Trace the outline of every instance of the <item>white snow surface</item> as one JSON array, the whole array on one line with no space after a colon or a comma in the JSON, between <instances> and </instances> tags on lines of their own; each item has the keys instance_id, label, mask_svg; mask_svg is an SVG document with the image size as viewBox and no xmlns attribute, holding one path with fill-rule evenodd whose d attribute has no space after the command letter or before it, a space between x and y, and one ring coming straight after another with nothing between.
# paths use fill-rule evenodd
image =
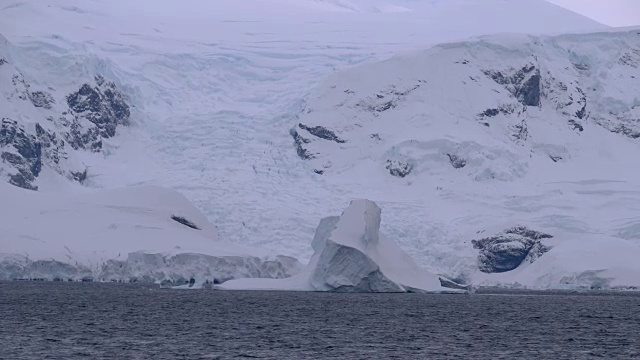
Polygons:
<instances>
[{"instance_id":1,"label":"white snow surface","mask_svg":"<svg viewBox=\"0 0 640 360\"><path fill-rule=\"evenodd\" d=\"M307 267L298 274L290 278L280 279L239 279L226 282L219 288L230 290L287 290L310 291L381 292L397 292L416 291L433 292L452 291L442 287L439 278L421 268L402 250L393 242L380 233L381 210L374 202L367 200L354 200L340 217L331 217L323 219L316 230L312 245L314 253Z\"/></svg>"},{"instance_id":2,"label":"white snow surface","mask_svg":"<svg viewBox=\"0 0 640 360\"><path fill-rule=\"evenodd\" d=\"M0 193L3 205L0 211L0 280L12 280L16 278L60 280L90 278L96 280L116 281L143 280L150 281L196 279L200 281L222 281L236 277L261 276L288 276L297 272L298 263L293 259L275 256L260 250L222 241L213 225L181 195L174 191L151 186L144 186L74 194L37 193L0 182ZM172 215L182 217L199 229L194 229L172 219Z\"/></svg>"},{"instance_id":3,"label":"white snow surface","mask_svg":"<svg viewBox=\"0 0 640 360\"><path fill-rule=\"evenodd\" d=\"M607 131L603 124L633 124L638 107L637 66L619 64L626 53L632 61L638 45L634 31L615 32L591 20L541 0L321 1L270 0L220 1L163 1L52 0L32 1L0 0L0 32L11 42L10 65L21 71L32 88L46 89L62 104L66 95L99 74L116 83L132 106L131 127L119 127L117 137L108 140L102 154L73 153L68 158L72 171L89 165L91 187L110 189L136 185L171 187L186 196L217 228L223 241L307 259L313 255L307 244L319 219L342 209L347 198L374 199L386 212L381 228L422 267L431 272L483 284L517 284L541 288L594 282L629 286L639 283L634 257L638 249L640 221L638 210L637 140ZM519 223L553 235L553 249L535 262L508 273L486 274L478 272L470 239L497 232ZM509 94L509 89L486 77L481 70L511 71L535 60L540 67L553 73L554 94L547 88L542 106L522 108ZM326 126L347 140L343 149L317 141L310 144L320 155L307 162L297 156L289 131L301 122L309 126ZM41 191L64 201L64 196L80 196L84 189L45 168L37 183ZM420 89L397 97L401 105L376 117L355 107L360 102L376 105L377 94L403 93L420 84ZM0 117L10 116L27 125L40 121L41 110L28 109L14 99L0 105ZM580 108L578 86L586 93L592 117L581 122L585 130L579 134L567 126L568 119ZM489 128L479 123L478 112L501 106L518 106L513 115L498 115ZM402 180L389 175L385 161L415 161L414 171ZM536 36L501 35L422 50L439 43L492 33L528 33ZM468 162L463 169L452 169L445 153L454 151ZM524 119L527 123L527 139L518 143L510 135ZM538 34L603 31L597 34L547 37ZM13 204L2 201L2 211L9 213ZM371 64L397 53L404 54L382 63ZM312 172L324 169L322 177Z\"/></svg>"},{"instance_id":4,"label":"white snow surface","mask_svg":"<svg viewBox=\"0 0 640 360\"><path fill-rule=\"evenodd\" d=\"M383 62L363 66L328 78L308 100L294 130L304 139L301 145L312 159L306 160L311 169L324 171L323 178L329 178L335 188L364 187L389 213L403 212L391 226L404 234L400 244L414 249L413 255L434 272L456 269L473 284L500 285L516 284L542 288L571 284L590 287L595 274L616 273L596 285L638 286L638 266L633 259L640 255L639 241L635 233L639 179L637 171L638 128L640 81L640 30L581 35L492 37L442 45L420 53L398 56ZM484 274L471 270L476 252L469 242L519 224L554 235L553 249L537 263L503 274ZM527 68L523 82L539 73L539 102L533 106L526 105L512 84L501 84L497 72L508 78ZM332 132L334 137L313 135L315 126ZM411 170L404 178L391 176L390 169ZM454 167L454 159L465 161Z\"/></svg>"}]
</instances>

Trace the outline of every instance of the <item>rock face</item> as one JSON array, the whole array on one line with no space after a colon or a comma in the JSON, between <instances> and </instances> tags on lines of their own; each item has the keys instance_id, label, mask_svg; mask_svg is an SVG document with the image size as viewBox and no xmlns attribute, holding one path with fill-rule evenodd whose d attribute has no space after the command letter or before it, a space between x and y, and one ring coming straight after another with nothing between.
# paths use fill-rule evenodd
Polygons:
<instances>
[{"instance_id":1,"label":"rock face","mask_svg":"<svg viewBox=\"0 0 640 360\"><path fill-rule=\"evenodd\" d=\"M465 290L460 288L441 286L441 278L422 269L399 247L380 233L381 209L370 200L354 200L340 217L328 217L321 220L312 242L314 254L306 268L297 275L287 279L278 280L264 279L240 279L224 283L220 288L227 289L295 290L310 291L353 292L460 292Z\"/></svg>"},{"instance_id":2,"label":"rock face","mask_svg":"<svg viewBox=\"0 0 640 360\"><path fill-rule=\"evenodd\" d=\"M17 122L7 118L3 118L0 125L0 156L5 166L13 170L9 175L9 182L13 185L32 190L37 190L37 186L33 185L33 183L40 172L42 167L42 146L35 136L29 134Z\"/></svg>"},{"instance_id":3,"label":"rock face","mask_svg":"<svg viewBox=\"0 0 640 360\"><path fill-rule=\"evenodd\" d=\"M397 160L387 160L386 168L392 176L403 178L410 174L413 169L413 167L411 164L402 162Z\"/></svg>"},{"instance_id":4,"label":"rock face","mask_svg":"<svg viewBox=\"0 0 640 360\"><path fill-rule=\"evenodd\" d=\"M481 251L478 256L478 266L481 271L487 273L497 273L510 271L515 269L520 266L523 262L533 262L552 248L541 243L542 240L552 238L552 236L547 234L531 230L525 227L519 226L507 230L494 236L477 240L472 240L473 247Z\"/></svg>"},{"instance_id":5,"label":"rock face","mask_svg":"<svg viewBox=\"0 0 640 360\"><path fill-rule=\"evenodd\" d=\"M0 148L0 176L13 185L32 190L38 190L37 179L43 167L48 167L71 181L77 181L83 184L87 178L86 167L73 159L82 158L76 151L100 152L103 147L103 140L114 137L119 126L129 125L130 108L114 82L108 81L102 76L96 75L91 82L83 83L77 91L66 94L57 93L53 87L47 87L48 91L34 89L22 72L12 63L3 59L0 74ZM0 56L12 50L7 42L0 46Z\"/></svg>"},{"instance_id":6,"label":"rock face","mask_svg":"<svg viewBox=\"0 0 640 360\"><path fill-rule=\"evenodd\" d=\"M511 73L506 73L495 70L486 70L485 74L490 77L499 84L505 86L519 102L526 106L540 106L541 100L541 77L539 68L533 64L528 64L520 69ZM497 112L492 112L493 116L497 115Z\"/></svg>"},{"instance_id":7,"label":"rock face","mask_svg":"<svg viewBox=\"0 0 640 360\"><path fill-rule=\"evenodd\" d=\"M128 125L130 113L129 107L123 99L122 95L118 90L113 82L108 82L101 76L95 76L96 85L92 86L88 84L84 84L78 91L67 96L67 103L71 111L78 118L86 119L97 127L100 136L104 138L109 138L115 136L117 125Z\"/></svg>"}]
</instances>

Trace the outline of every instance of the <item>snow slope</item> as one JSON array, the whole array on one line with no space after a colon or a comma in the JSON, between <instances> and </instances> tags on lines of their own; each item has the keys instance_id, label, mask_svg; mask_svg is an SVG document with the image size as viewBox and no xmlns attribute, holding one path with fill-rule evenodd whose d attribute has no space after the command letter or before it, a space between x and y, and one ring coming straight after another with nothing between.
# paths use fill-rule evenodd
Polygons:
<instances>
[{"instance_id":1,"label":"snow slope","mask_svg":"<svg viewBox=\"0 0 640 360\"><path fill-rule=\"evenodd\" d=\"M111 188L141 184L168 186L181 192L217 226L222 240L259 247L307 259L312 255L307 245L318 219L341 210L348 198L372 198L388 213L381 228L398 241L399 245L429 271L453 276L474 274L477 251L467 244L479 230L494 226L497 233L519 222L539 224L565 218L567 222L560 226L580 229L574 234L601 233L605 240L619 232L633 233L635 221L622 215L633 210L634 178L606 160L608 176L601 176L586 153L606 159L636 150L631 140L607 132L599 125L580 136L598 145L585 148L556 147L561 136L574 133L565 126L569 118L546 130L544 137L515 150L504 142L516 118L510 118L502 125L484 129L462 99L447 110L437 108L437 115L475 119L458 127L441 126L432 139L441 141L418 148L419 155L432 162L436 179L412 186L387 174L386 161L377 155L361 163L361 155L344 157L346 167L351 160L356 166L342 175L332 170L321 176L314 173L317 163L299 159L289 131L298 124L305 98L325 76L339 70L440 43L495 32L559 33L604 30L602 25L543 1L468 0L426 1L270 1L268 6L258 6L258 1L192 1L189 6L169 1L25 1L1 0L0 5L0 32L13 44L11 66L24 75L26 83L49 90L61 105L66 96L100 75L116 85L131 109L130 126L121 126L100 153L70 152L74 172L87 167L91 181L84 186ZM464 134L480 136L464 155L476 154L462 175L455 172L449 180L448 160L440 158L434 148L454 148ZM483 78L475 92L484 111L508 97L509 90ZM45 169L35 182L43 192L75 191L80 187ZM367 74L365 80L352 77L365 69L344 75L349 87L370 81L373 86L388 85L396 69L384 69L389 72L377 83L380 73ZM28 125L41 121L39 112L16 111L15 98L9 107L0 107L1 117L13 117ZM497 51L481 60L505 68L525 55ZM560 172L548 162L549 156L566 158L565 149L574 159L576 152L586 151L583 161L567 162ZM398 125L379 135L388 149L406 135ZM482 175L485 168L500 170L497 175L514 181L469 181L470 176ZM460 87L450 86L429 90L448 101L460 98ZM611 205L616 211L604 215L589 206L603 206L602 192L617 194ZM614 40L593 46L595 57L604 52L597 47L621 49ZM458 68L449 64L437 69L459 81ZM503 45L522 44L522 38L496 40ZM533 163L546 175L533 181ZM535 146L536 156L529 162L524 154ZM310 102L328 89L321 87L310 98ZM461 132L454 141L440 135ZM398 148L400 152L416 150L407 146ZM621 97L628 107L630 93ZM546 208L531 216L526 211ZM528 132L534 132L535 124L528 124ZM503 92L500 97L492 97L495 90ZM330 100L324 109L332 112Z\"/></svg>"},{"instance_id":2,"label":"snow slope","mask_svg":"<svg viewBox=\"0 0 640 360\"><path fill-rule=\"evenodd\" d=\"M422 52L395 57L384 62L363 66L329 77L309 99L291 131L300 157L335 188L367 187L367 193L392 212L403 211L401 231L407 234L402 245L420 250L422 260L438 269L457 269L472 282L486 284L519 283L533 287L555 287L568 282L588 286L597 276L583 274L615 272L617 276L601 275L617 286L638 286L638 266L633 259L640 255L640 245L633 229L637 227L638 166L640 103L640 30L579 35L486 37L465 42L444 44ZM474 269L477 252L469 242L521 224L554 236L550 243L553 248L538 261L511 273L486 275Z\"/></svg>"},{"instance_id":3,"label":"snow slope","mask_svg":"<svg viewBox=\"0 0 640 360\"><path fill-rule=\"evenodd\" d=\"M182 196L176 192L156 187L134 187L73 195L43 194L21 189L2 183L0 187L2 202L0 232L0 280L26 279L88 279L116 281L144 280L149 281L195 279L202 282L242 277L277 277L290 276L296 272L298 264L294 259L274 256L259 250L221 241L214 226Z\"/></svg>"}]
</instances>

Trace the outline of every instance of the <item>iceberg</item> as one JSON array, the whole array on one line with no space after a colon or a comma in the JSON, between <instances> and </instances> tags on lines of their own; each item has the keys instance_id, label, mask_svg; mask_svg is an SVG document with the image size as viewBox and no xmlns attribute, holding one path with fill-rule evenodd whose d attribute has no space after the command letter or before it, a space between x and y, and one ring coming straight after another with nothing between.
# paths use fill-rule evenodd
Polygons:
<instances>
[{"instance_id":1,"label":"iceberg","mask_svg":"<svg viewBox=\"0 0 640 360\"><path fill-rule=\"evenodd\" d=\"M380 232L381 210L375 203L369 200L353 200L341 216L328 217L321 220L316 230L312 245L314 254L306 268L293 277L282 279L237 279L226 282L216 288L231 290L286 290L309 291L354 292L459 292L463 291L442 287L440 277L419 267L407 253Z\"/></svg>"}]
</instances>

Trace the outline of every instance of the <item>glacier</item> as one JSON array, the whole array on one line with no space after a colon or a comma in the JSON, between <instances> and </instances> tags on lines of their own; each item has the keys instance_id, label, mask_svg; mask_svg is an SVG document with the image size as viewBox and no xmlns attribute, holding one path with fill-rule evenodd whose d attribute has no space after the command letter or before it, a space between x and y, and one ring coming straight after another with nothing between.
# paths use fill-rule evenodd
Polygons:
<instances>
[{"instance_id":1,"label":"glacier","mask_svg":"<svg viewBox=\"0 0 640 360\"><path fill-rule=\"evenodd\" d=\"M0 118L12 119L8 126L43 146L42 168L34 161L0 162L0 177L8 179L22 169L38 169L31 184L46 198L60 199L63 209L68 205L62 193L72 197L131 186L161 186L182 193L213 224L231 250L237 245L308 260L314 255L306 240L312 237L319 218L340 212L346 199L370 198L386 210L380 226L424 270L475 284L542 288L572 286L636 287L638 234L636 158L637 78L635 29L612 29L542 0L361 1L357 0L306 1L270 0L268 7L258 6L261 1L194 1L188 6L166 1L0 1L1 58L7 61L0 66ZM69 107L67 97L87 85L102 89L99 78L113 84L131 111L126 123L116 121L115 137L101 138L101 149L73 149L67 139L65 122L59 121ZM540 244L551 249L509 271L494 274L480 271L480 251L471 241L500 237L518 225L553 236ZM5 213L32 196L22 192L1 205ZM313 159L300 159L294 133ZM22 252L21 264L35 260L30 247ZM83 134L94 127L87 118L79 120ZM521 239L508 245L530 251L528 242ZM23 81L13 85L13 76L18 73ZM65 259L42 252L41 258ZM159 264L157 257L147 256L149 263ZM0 220L1 231L11 223ZM0 149L15 155L13 147Z\"/></svg>"},{"instance_id":2,"label":"glacier","mask_svg":"<svg viewBox=\"0 0 640 360\"><path fill-rule=\"evenodd\" d=\"M274 290L352 292L461 292L443 287L439 277L422 269L402 250L393 242L380 233L381 209L372 201L361 199L352 201L349 206L341 215L322 219L316 230L312 243L314 254L306 268L293 277L282 279L239 279L226 282L216 288L231 290Z\"/></svg>"},{"instance_id":3,"label":"glacier","mask_svg":"<svg viewBox=\"0 0 640 360\"><path fill-rule=\"evenodd\" d=\"M171 190L149 186L143 186L67 195L31 192L0 182L2 226L0 230L0 280L82 280L127 282L136 281L153 282L168 281L181 284L192 279L199 282L220 283L233 278L254 277L288 277L298 272L301 266L296 259L271 254L267 252L222 241L213 225L181 195Z\"/></svg>"}]
</instances>

